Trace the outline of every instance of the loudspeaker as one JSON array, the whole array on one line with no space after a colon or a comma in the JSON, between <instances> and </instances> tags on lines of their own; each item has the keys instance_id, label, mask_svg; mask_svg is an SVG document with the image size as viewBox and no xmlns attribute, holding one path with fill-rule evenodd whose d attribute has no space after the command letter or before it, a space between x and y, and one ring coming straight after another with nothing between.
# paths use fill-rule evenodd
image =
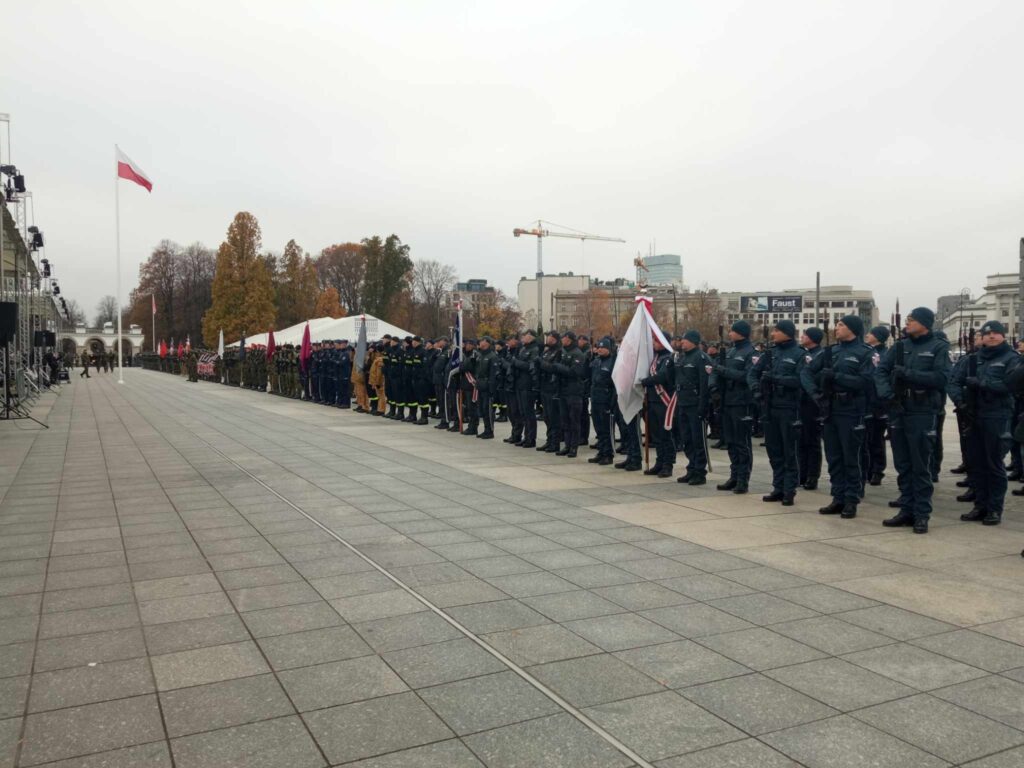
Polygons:
<instances>
[{"instance_id":1,"label":"loudspeaker","mask_svg":"<svg viewBox=\"0 0 1024 768\"><path fill-rule=\"evenodd\" d=\"M45 345L43 346L56 347L56 333L52 331L46 331L45 334L46 334Z\"/></svg>"},{"instance_id":2,"label":"loudspeaker","mask_svg":"<svg viewBox=\"0 0 1024 768\"><path fill-rule=\"evenodd\" d=\"M14 302L0 302L0 343L6 344L16 335L18 316L18 305Z\"/></svg>"},{"instance_id":3,"label":"loudspeaker","mask_svg":"<svg viewBox=\"0 0 1024 768\"><path fill-rule=\"evenodd\" d=\"M33 332L33 347L41 347L45 346L45 337L46 332L41 330L37 330Z\"/></svg>"}]
</instances>

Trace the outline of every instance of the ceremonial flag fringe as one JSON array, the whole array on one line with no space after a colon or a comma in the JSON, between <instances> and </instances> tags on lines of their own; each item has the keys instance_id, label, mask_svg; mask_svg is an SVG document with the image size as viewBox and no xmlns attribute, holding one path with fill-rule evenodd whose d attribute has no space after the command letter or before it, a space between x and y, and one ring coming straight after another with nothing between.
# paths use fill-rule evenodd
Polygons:
<instances>
[{"instance_id":1,"label":"ceremonial flag fringe","mask_svg":"<svg viewBox=\"0 0 1024 768\"><path fill-rule=\"evenodd\" d=\"M635 299L637 306L634 316L618 350L612 374L612 378L616 388L619 407L624 419L627 423L632 420L641 409L644 401L644 389L640 382L647 376L654 358L653 337L657 337L662 345L667 349L672 349L670 344L651 315L651 298L647 296L639 296Z\"/></svg>"},{"instance_id":2,"label":"ceremonial flag fringe","mask_svg":"<svg viewBox=\"0 0 1024 768\"><path fill-rule=\"evenodd\" d=\"M266 357L268 364L273 355L276 350L276 345L274 337L273 330L269 330L266 352Z\"/></svg>"}]
</instances>

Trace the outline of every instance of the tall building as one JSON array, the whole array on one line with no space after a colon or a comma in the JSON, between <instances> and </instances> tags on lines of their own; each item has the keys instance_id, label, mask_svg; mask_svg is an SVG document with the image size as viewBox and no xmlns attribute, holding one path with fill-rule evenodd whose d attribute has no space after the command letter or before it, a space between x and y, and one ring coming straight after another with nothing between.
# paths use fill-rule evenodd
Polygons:
<instances>
[{"instance_id":1,"label":"tall building","mask_svg":"<svg viewBox=\"0 0 1024 768\"><path fill-rule=\"evenodd\" d=\"M647 284L652 286L665 285L674 285L683 290L684 285L681 256L670 254L660 254L641 258L647 269L644 278Z\"/></svg>"},{"instance_id":2,"label":"tall building","mask_svg":"<svg viewBox=\"0 0 1024 768\"><path fill-rule=\"evenodd\" d=\"M538 279L522 277L518 283L517 296L520 311L522 315L524 327L536 328L539 322L546 330L555 326L555 304L553 298L556 292L564 291L575 292L584 292L588 290L591 280L588 275L577 275L569 273L547 274L542 276L538 288ZM538 319L538 297L540 301L541 312Z\"/></svg>"},{"instance_id":3,"label":"tall building","mask_svg":"<svg viewBox=\"0 0 1024 768\"><path fill-rule=\"evenodd\" d=\"M489 286L487 279L471 279L465 282L456 283L449 295L447 305L452 306L461 301L465 311L478 306L493 306L497 300L496 288Z\"/></svg>"},{"instance_id":4,"label":"tall building","mask_svg":"<svg viewBox=\"0 0 1024 768\"><path fill-rule=\"evenodd\" d=\"M964 302L962 307L958 295L956 305L945 316L941 317L941 327L953 345L957 346L961 336L965 334L969 335L972 328L976 332L988 320L997 320L1006 326L1009 335L1014 339L1024 338L1020 326L1019 272L991 274L987 276L983 293L975 299Z\"/></svg>"}]
</instances>

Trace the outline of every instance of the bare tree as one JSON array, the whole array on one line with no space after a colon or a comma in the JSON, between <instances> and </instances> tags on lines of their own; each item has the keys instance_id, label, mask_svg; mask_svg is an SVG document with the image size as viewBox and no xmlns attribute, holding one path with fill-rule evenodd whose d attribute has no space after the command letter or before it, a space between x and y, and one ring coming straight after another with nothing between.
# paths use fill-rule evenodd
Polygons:
<instances>
[{"instance_id":1,"label":"bare tree","mask_svg":"<svg viewBox=\"0 0 1024 768\"><path fill-rule=\"evenodd\" d=\"M442 331L441 312L445 297L452 289L457 279L455 267L433 260L423 259L414 264L412 280L413 298L420 305L427 335L438 336Z\"/></svg>"},{"instance_id":2,"label":"bare tree","mask_svg":"<svg viewBox=\"0 0 1024 768\"><path fill-rule=\"evenodd\" d=\"M66 302L68 315L72 324L85 326L86 322L86 314L76 299L68 299Z\"/></svg>"},{"instance_id":3,"label":"bare tree","mask_svg":"<svg viewBox=\"0 0 1024 768\"><path fill-rule=\"evenodd\" d=\"M114 296L108 295L102 298L97 304L95 326L102 327L105 323L116 321L117 316L118 304L117 300Z\"/></svg>"},{"instance_id":4,"label":"bare tree","mask_svg":"<svg viewBox=\"0 0 1024 768\"><path fill-rule=\"evenodd\" d=\"M725 315L722 309L720 297L716 289L711 289L705 284L699 288L681 297L680 300L683 304L682 319L687 329L692 328L698 330L704 339L718 339L719 326L724 323Z\"/></svg>"},{"instance_id":5,"label":"bare tree","mask_svg":"<svg viewBox=\"0 0 1024 768\"><path fill-rule=\"evenodd\" d=\"M366 254L362 244L352 242L332 245L323 249L316 261L317 272L322 290L332 286L337 292L342 305L351 316L363 310L363 286L366 274Z\"/></svg>"}]
</instances>

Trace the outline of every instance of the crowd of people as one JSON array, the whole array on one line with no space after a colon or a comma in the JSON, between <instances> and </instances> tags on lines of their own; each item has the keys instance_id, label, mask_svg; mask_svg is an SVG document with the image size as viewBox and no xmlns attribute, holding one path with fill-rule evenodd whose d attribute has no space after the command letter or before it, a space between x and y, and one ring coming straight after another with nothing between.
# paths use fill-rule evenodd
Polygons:
<instances>
[{"instance_id":1,"label":"crowd of people","mask_svg":"<svg viewBox=\"0 0 1024 768\"><path fill-rule=\"evenodd\" d=\"M716 489L735 494L748 494L753 461L753 439L762 438L771 467L772 489L761 501L791 507L799 490L817 489L824 466L832 499L819 513L854 519L867 487L883 483L890 451L899 495L887 503L896 511L883 525L928 533L934 485L939 479L947 398L954 403L963 462L951 472L962 476L958 501L972 504L960 519L994 525L1001 523L1009 479L1024 479L1017 425L1024 393L1024 369L1000 322L987 322L980 330L978 346L954 360L946 337L933 329L935 314L925 306L912 311L898 340L883 325L866 330L860 316L850 315L836 323L832 345L821 329L812 327L799 334L790 320L776 322L767 344L752 343L750 324L740 319L729 328L728 341L707 341L694 329L662 342L655 333L653 361L641 383L645 391L644 412L627 421L620 412L614 376L617 342L609 336L593 341L586 334L548 331L541 339L530 329L505 339L467 338L454 350L449 339L387 336L358 350L345 339L315 342L304 364L299 347L257 348L229 351L211 370L214 380L423 427L435 419L434 428L486 440L495 438L494 423L510 422L509 445L575 459L586 448L596 450L589 463L666 478L673 477L677 460L686 462L678 483L705 485L709 469L709 439L728 452L728 476ZM643 452L654 452L655 460L644 469ZM1012 451L1010 474L1003 462Z\"/></svg>"}]
</instances>

